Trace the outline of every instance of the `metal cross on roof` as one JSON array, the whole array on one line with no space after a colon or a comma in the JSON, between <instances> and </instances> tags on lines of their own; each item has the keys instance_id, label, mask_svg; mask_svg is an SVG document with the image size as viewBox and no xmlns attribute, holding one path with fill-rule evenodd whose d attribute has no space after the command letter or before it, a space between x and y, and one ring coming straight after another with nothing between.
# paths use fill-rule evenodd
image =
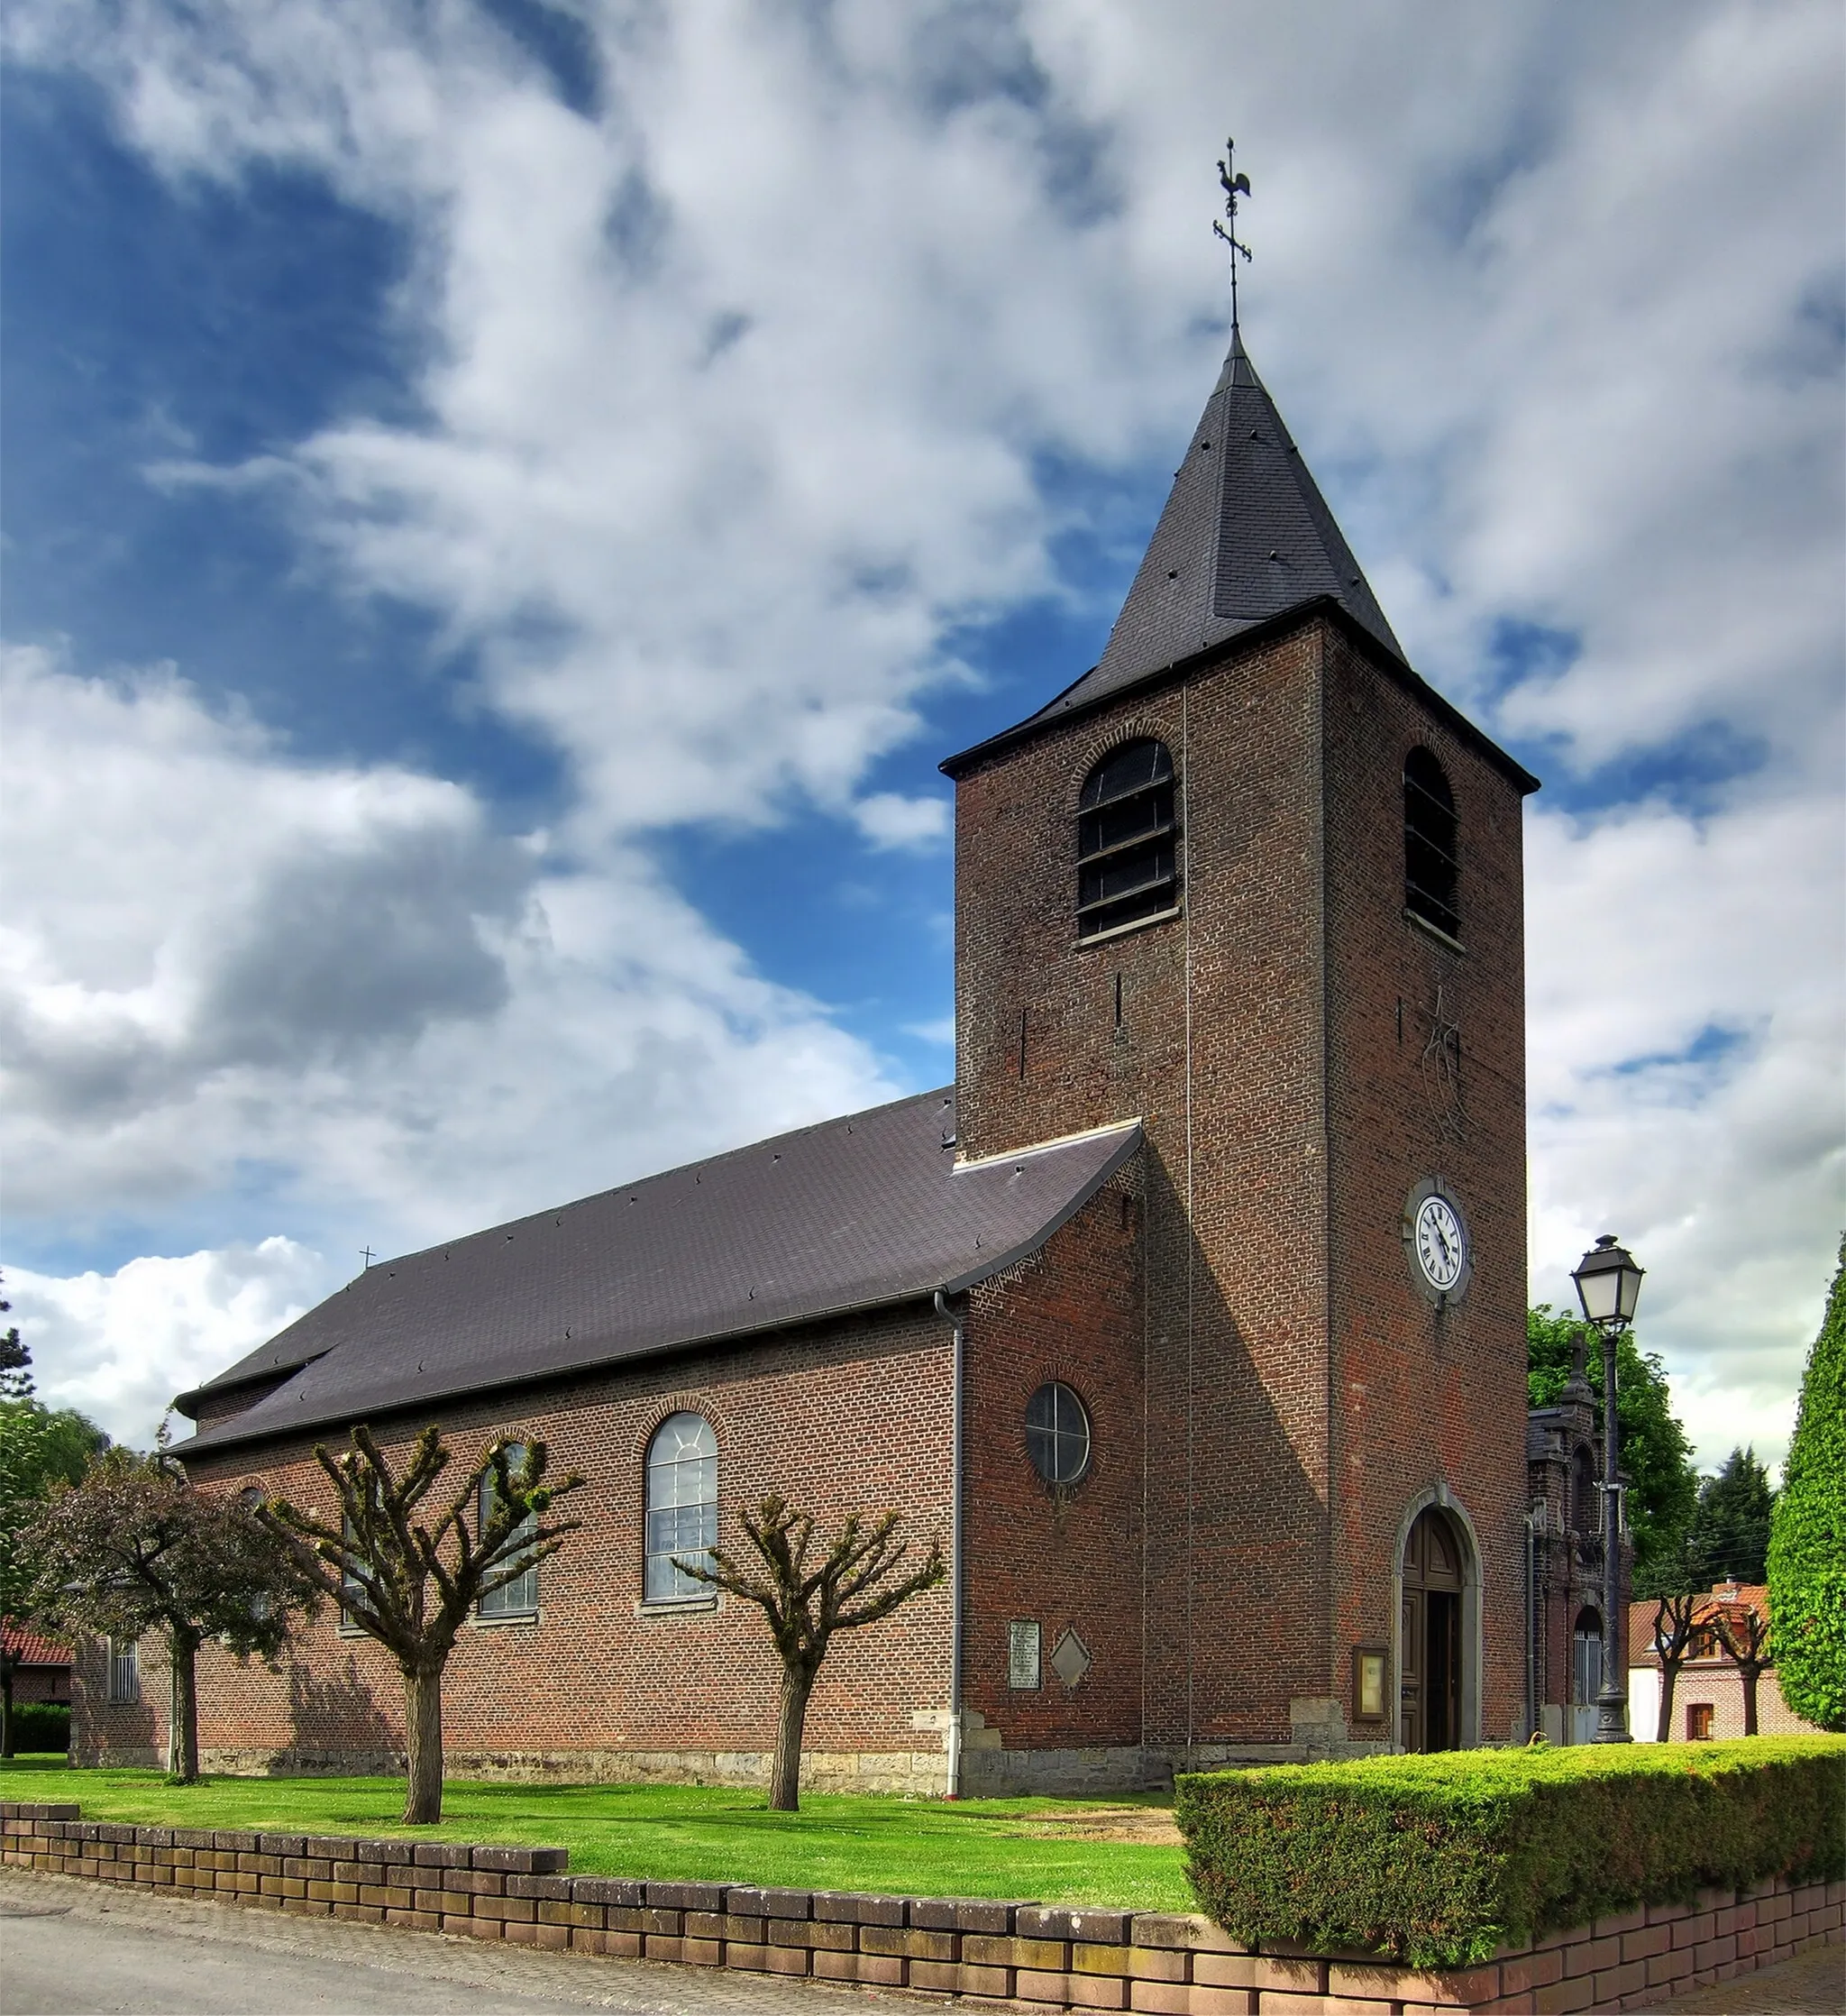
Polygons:
<instances>
[{"instance_id":1,"label":"metal cross on roof","mask_svg":"<svg viewBox=\"0 0 1846 2016\"><path fill-rule=\"evenodd\" d=\"M1218 162L1220 183L1225 192L1228 224L1215 219L1213 223L1214 234L1227 243L1230 255L1231 326L1234 333L1238 328L1238 256L1247 261L1253 257L1250 249L1236 235L1239 197L1248 197L1252 190L1247 174L1234 170L1234 142L1228 136L1225 157Z\"/></svg>"}]
</instances>

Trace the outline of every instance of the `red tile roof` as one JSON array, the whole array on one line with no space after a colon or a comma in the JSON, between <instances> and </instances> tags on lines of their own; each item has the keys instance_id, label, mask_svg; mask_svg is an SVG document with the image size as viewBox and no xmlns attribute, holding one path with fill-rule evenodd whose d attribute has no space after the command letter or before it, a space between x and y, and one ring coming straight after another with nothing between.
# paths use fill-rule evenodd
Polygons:
<instances>
[{"instance_id":1,"label":"red tile roof","mask_svg":"<svg viewBox=\"0 0 1846 2016\"><path fill-rule=\"evenodd\" d=\"M1700 1625L1711 1622L1726 1613L1751 1610L1767 1625L1768 1611L1768 1586L1724 1582L1716 1585L1709 1591L1699 1591L1694 1620ZM1659 1608L1657 1599L1633 1600L1629 1607L1629 1640L1631 1664L1651 1665L1659 1663L1651 1645ZM1723 1656L1720 1651L1708 1651L1700 1654L1700 1663L1708 1663Z\"/></svg>"},{"instance_id":2,"label":"red tile roof","mask_svg":"<svg viewBox=\"0 0 1846 2016\"><path fill-rule=\"evenodd\" d=\"M69 1648L9 1619L0 1619L0 1644L17 1665L69 1668L74 1656Z\"/></svg>"}]
</instances>

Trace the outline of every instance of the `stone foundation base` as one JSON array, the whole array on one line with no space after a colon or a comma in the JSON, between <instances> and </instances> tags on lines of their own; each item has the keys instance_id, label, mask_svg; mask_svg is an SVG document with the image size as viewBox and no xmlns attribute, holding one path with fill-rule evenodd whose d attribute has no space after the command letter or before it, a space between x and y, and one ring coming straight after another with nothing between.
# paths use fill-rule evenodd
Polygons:
<instances>
[{"instance_id":1,"label":"stone foundation base","mask_svg":"<svg viewBox=\"0 0 1846 2016\"><path fill-rule=\"evenodd\" d=\"M449 1749L445 1756L445 1775L452 1779L517 1782L608 1783L673 1782L703 1785L766 1786L770 1775L770 1752L581 1750L472 1752ZM800 1785L807 1791L941 1796L946 1789L946 1758L940 1750L887 1753L806 1753L802 1761ZM200 1766L208 1774L241 1776L404 1776L404 1754L384 1751L297 1752L204 1747Z\"/></svg>"},{"instance_id":2,"label":"stone foundation base","mask_svg":"<svg viewBox=\"0 0 1846 2016\"><path fill-rule=\"evenodd\" d=\"M962 1791L968 1798L1022 1795L1083 1797L1171 1790L1175 1773L1360 1757L1384 1753L1386 1745L1348 1741L1337 1746L1293 1743L1029 1750L969 1747L963 1755Z\"/></svg>"},{"instance_id":3,"label":"stone foundation base","mask_svg":"<svg viewBox=\"0 0 1846 2016\"><path fill-rule=\"evenodd\" d=\"M1348 1741L1335 1746L1293 1743L1023 1750L971 1744L963 1751L961 1791L964 1797L1037 1796L1100 1797L1171 1790L1175 1773L1361 1756L1379 1753L1385 1746ZM767 1785L772 1757L768 1752L597 1750L447 1751L444 1772L452 1779L513 1782ZM800 1784L808 1791L941 1797L947 1790L947 1760L943 1749L888 1753L804 1752ZM295 1751L205 1746L200 1765L207 1774L236 1776L404 1776L405 1754L384 1750ZM114 1750L107 1756L78 1755L75 1766L163 1765L165 1756Z\"/></svg>"}]
</instances>

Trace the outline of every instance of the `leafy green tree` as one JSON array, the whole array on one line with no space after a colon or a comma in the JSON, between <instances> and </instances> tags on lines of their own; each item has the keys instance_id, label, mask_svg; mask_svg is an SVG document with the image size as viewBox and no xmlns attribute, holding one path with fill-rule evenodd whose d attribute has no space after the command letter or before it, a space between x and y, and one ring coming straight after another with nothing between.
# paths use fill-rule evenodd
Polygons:
<instances>
[{"instance_id":1,"label":"leafy green tree","mask_svg":"<svg viewBox=\"0 0 1846 2016\"><path fill-rule=\"evenodd\" d=\"M177 1783L197 1782L198 1760L196 1661L199 1645L215 1636L241 1660L257 1654L272 1663L289 1636L290 1610L312 1608L319 1593L298 1574L292 1558L238 1498L211 1493L191 1483L163 1446L149 1456L114 1447L94 1461L79 1483L55 1487L23 1538L22 1551L33 1576L29 1603L35 1618L59 1633L86 1632L133 1641L157 1628L168 1638L170 1672L169 1774Z\"/></svg>"},{"instance_id":2,"label":"leafy green tree","mask_svg":"<svg viewBox=\"0 0 1846 2016\"><path fill-rule=\"evenodd\" d=\"M36 1518L52 1485L78 1481L94 1455L107 1444L109 1439L84 1416L71 1409L50 1410L34 1395L30 1351L14 1325L0 1335L0 1617L23 1618L28 1607L32 1577L20 1552L23 1535ZM11 1646L0 1636L0 1756L12 1757L15 1752L13 1709L17 1664ZM0 1315L10 1312L10 1305L0 1297Z\"/></svg>"},{"instance_id":3,"label":"leafy green tree","mask_svg":"<svg viewBox=\"0 0 1846 2016\"><path fill-rule=\"evenodd\" d=\"M1780 1492L1775 1508L1768 1564L1771 1638L1783 1699L1793 1712L1828 1731L1846 1731L1846 1239L1842 1241L1836 1271L1821 1328L1807 1361Z\"/></svg>"},{"instance_id":4,"label":"leafy green tree","mask_svg":"<svg viewBox=\"0 0 1846 2016\"><path fill-rule=\"evenodd\" d=\"M1755 1457L1753 1448L1734 1448L1720 1472L1702 1482L1687 1542L1690 1565L1698 1587L1706 1588L1727 1579L1748 1584L1761 1584L1765 1576L1775 1497L1766 1469Z\"/></svg>"},{"instance_id":5,"label":"leafy green tree","mask_svg":"<svg viewBox=\"0 0 1846 2016\"><path fill-rule=\"evenodd\" d=\"M1657 1354L1641 1352L1630 1332L1617 1341L1617 1405L1620 1467L1629 1480L1628 1515L1634 1543L1633 1595L1638 1599L1680 1593L1687 1587L1686 1548L1697 1500L1698 1479L1685 1431L1674 1414L1664 1367ZM1585 1329L1581 1320L1543 1303L1528 1310L1528 1404L1535 1407L1555 1405L1570 1375L1579 1333ZM1584 1368L1599 1411L1603 1401L1601 1342L1592 1336Z\"/></svg>"},{"instance_id":6,"label":"leafy green tree","mask_svg":"<svg viewBox=\"0 0 1846 2016\"><path fill-rule=\"evenodd\" d=\"M256 1517L288 1549L299 1572L393 1655L405 1690L407 1777L404 1825L440 1822L443 1791L443 1673L459 1632L480 1599L512 1582L556 1553L578 1519L544 1520L553 1505L584 1481L576 1472L549 1482L546 1444L534 1441L516 1469L507 1442L491 1443L433 1525L419 1523L419 1510L452 1458L435 1425L419 1434L400 1478L363 1424L351 1430L351 1447L336 1458L317 1445L314 1456L335 1490L339 1509L332 1517L276 1497L257 1508Z\"/></svg>"}]
</instances>

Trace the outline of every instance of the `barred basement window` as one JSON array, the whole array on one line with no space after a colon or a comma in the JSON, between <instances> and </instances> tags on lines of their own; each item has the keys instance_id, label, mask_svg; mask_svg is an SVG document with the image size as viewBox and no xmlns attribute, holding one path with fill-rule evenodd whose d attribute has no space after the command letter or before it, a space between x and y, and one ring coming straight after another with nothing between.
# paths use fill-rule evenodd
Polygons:
<instances>
[{"instance_id":1,"label":"barred basement window","mask_svg":"<svg viewBox=\"0 0 1846 2016\"><path fill-rule=\"evenodd\" d=\"M132 1705L141 1700L138 1652L138 1642L113 1639L108 1640L108 1700L113 1705Z\"/></svg>"},{"instance_id":2,"label":"barred basement window","mask_svg":"<svg viewBox=\"0 0 1846 2016\"><path fill-rule=\"evenodd\" d=\"M670 1415L653 1436L647 1452L644 1599L650 1602L676 1601L709 1597L710 1587L684 1573L675 1559L695 1559L702 1564L717 1540L717 1445L711 1425L692 1412Z\"/></svg>"},{"instance_id":3,"label":"barred basement window","mask_svg":"<svg viewBox=\"0 0 1846 2016\"><path fill-rule=\"evenodd\" d=\"M1056 1487L1075 1484L1088 1470L1091 1453L1091 1431L1087 1413L1074 1390L1059 1382L1047 1382L1032 1394L1026 1411L1026 1434L1028 1456L1041 1478Z\"/></svg>"},{"instance_id":4,"label":"barred basement window","mask_svg":"<svg viewBox=\"0 0 1846 2016\"><path fill-rule=\"evenodd\" d=\"M1177 827L1173 763L1166 747L1157 740L1144 738L1114 749L1092 770L1080 796L1077 917L1079 939L1094 939L1128 924L1171 912L1177 907Z\"/></svg>"},{"instance_id":5,"label":"barred basement window","mask_svg":"<svg viewBox=\"0 0 1846 2016\"><path fill-rule=\"evenodd\" d=\"M538 1567L536 1562L511 1581L481 1595L477 1612L481 1617L535 1617L539 1608ZM480 1515L482 1532L498 1500L498 1489L491 1470L481 1480ZM505 1449L509 1470L518 1471L526 1460L526 1449L524 1443L511 1443ZM516 1538L525 1541L536 1531L537 1520L529 1513L516 1530ZM507 1558L509 1566L516 1556Z\"/></svg>"},{"instance_id":6,"label":"barred basement window","mask_svg":"<svg viewBox=\"0 0 1846 2016\"><path fill-rule=\"evenodd\" d=\"M1460 923L1458 908L1458 821L1452 792L1441 765L1428 749L1418 746L1408 753L1403 767L1405 908L1454 939L1459 937Z\"/></svg>"}]
</instances>

